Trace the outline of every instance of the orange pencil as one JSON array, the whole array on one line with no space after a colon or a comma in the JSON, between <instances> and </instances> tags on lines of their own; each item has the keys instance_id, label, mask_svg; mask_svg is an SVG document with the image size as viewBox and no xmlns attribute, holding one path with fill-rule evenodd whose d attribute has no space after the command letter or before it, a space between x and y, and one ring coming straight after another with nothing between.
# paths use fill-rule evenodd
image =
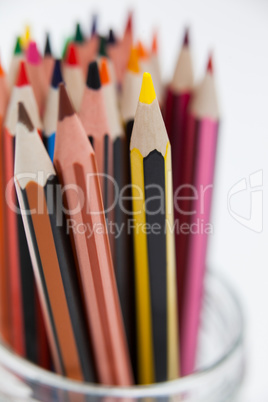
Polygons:
<instances>
[{"instance_id":1,"label":"orange pencil","mask_svg":"<svg viewBox=\"0 0 268 402\"><path fill-rule=\"evenodd\" d=\"M64 86L60 84L60 93L59 118L56 138L54 162L60 183L64 186L70 186L65 191L65 206L68 211L67 220L70 229L72 244L84 297L87 318L90 329L98 376L101 383L126 386L133 383L132 373L116 285L110 249L96 164L94 152L83 127L71 104ZM82 227L86 229L81 231Z\"/></svg>"},{"instance_id":2,"label":"orange pencil","mask_svg":"<svg viewBox=\"0 0 268 402\"><path fill-rule=\"evenodd\" d=\"M122 87L122 91L120 101L120 108L123 121L125 125L125 128L128 144L130 144L130 139L132 131L134 120L135 115L139 98L140 91L142 80L142 75L139 63L138 52L136 48L132 48L128 64L127 70L125 74Z\"/></svg>"}]
</instances>

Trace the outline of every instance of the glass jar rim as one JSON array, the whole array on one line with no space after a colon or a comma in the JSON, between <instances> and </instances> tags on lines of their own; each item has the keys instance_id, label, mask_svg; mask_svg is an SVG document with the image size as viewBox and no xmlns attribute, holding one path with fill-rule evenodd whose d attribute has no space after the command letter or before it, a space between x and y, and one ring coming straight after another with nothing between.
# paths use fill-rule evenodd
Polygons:
<instances>
[{"instance_id":1,"label":"glass jar rim","mask_svg":"<svg viewBox=\"0 0 268 402\"><path fill-rule=\"evenodd\" d=\"M240 319L238 333L236 337L230 345L227 351L219 358L209 366L201 369L187 376L169 381L147 385L136 385L128 387L111 386L98 384L85 383L70 379L46 370L17 355L0 340L0 361L6 369L12 370L13 373L27 378L31 381L35 381L40 384L68 391L103 397L107 396L119 398L156 397L175 394L183 390L193 382L201 381L210 374L220 369L223 364L230 359L240 345L242 344L244 335L244 319L241 305L235 293L230 285L220 274L209 271L208 274L210 277L215 278L224 286L236 309L238 315Z\"/></svg>"}]
</instances>

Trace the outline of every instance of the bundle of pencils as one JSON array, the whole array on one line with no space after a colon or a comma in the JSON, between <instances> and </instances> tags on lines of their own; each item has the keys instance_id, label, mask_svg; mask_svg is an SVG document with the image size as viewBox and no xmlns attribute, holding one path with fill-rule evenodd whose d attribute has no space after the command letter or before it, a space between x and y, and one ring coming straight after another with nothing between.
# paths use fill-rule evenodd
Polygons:
<instances>
[{"instance_id":1,"label":"bundle of pencils","mask_svg":"<svg viewBox=\"0 0 268 402\"><path fill-rule=\"evenodd\" d=\"M207 245L219 120L212 61L210 57L203 81L195 88L188 29L185 34L172 81L165 88L161 74L157 32L153 34L151 48L146 47L142 41L133 42L133 14L130 14L122 38L112 29L103 37L97 31L97 19L94 15L90 36L85 33L78 23L74 33L66 40L62 59L54 59L50 37L47 33L43 57L27 26L25 34L17 39L8 74L0 67L0 116L1 138L0 207L0 335L4 342L20 355L48 369L72 379L109 385L127 386L172 380L195 371L205 272ZM191 231L193 225L199 230Z\"/></svg>"}]
</instances>

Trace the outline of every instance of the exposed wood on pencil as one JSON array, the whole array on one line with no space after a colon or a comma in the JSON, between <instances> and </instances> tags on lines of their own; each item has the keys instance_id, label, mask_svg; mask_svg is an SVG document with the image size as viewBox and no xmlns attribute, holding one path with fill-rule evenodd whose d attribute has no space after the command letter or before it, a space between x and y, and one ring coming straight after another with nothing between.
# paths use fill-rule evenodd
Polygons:
<instances>
[{"instance_id":1,"label":"exposed wood on pencil","mask_svg":"<svg viewBox=\"0 0 268 402\"><path fill-rule=\"evenodd\" d=\"M29 206L29 210L37 212L23 217L27 235L27 237L40 297L44 313L47 318L47 326L56 367L59 361L62 365L59 372L71 378L79 380L94 381L95 377L88 345L87 330L82 314L82 306L79 293L78 283L75 273L75 263L71 251L69 238L67 234L64 218L57 204L59 195L59 186L53 166L38 134L32 124L22 103L19 103L19 121L16 131L16 145L15 170L16 187L20 201L22 212L25 206ZM37 173L42 172L42 178Z\"/></svg>"},{"instance_id":2,"label":"exposed wood on pencil","mask_svg":"<svg viewBox=\"0 0 268 402\"><path fill-rule=\"evenodd\" d=\"M90 330L98 377L101 383L119 385L130 385L133 381L117 290L115 280L102 200L94 152L81 123L74 111L68 98L65 88L60 85L60 96L59 120L56 139L54 161L57 173L62 185L79 186L85 202L77 206L78 196L71 190L66 190L65 196L66 206L75 225L85 225L93 230L90 236L86 233L78 233L73 226L71 230L72 244L84 297L87 318ZM90 185L90 191L88 191L88 185Z\"/></svg>"},{"instance_id":3,"label":"exposed wood on pencil","mask_svg":"<svg viewBox=\"0 0 268 402\"><path fill-rule=\"evenodd\" d=\"M134 235L136 286L138 347L138 364L139 382L144 383L151 383L175 378L179 375L178 362L178 342L177 311L174 304L176 297L175 282L176 272L174 249L174 236L169 232L173 229L168 227L166 221L173 223L173 214L170 208L172 189L171 181L166 181L171 172L170 146L164 124L154 90L150 74L144 73L142 86L134 122L130 145L131 157L131 169L133 192L133 214L135 222ZM148 233L139 227L143 225L148 225ZM158 228L157 235L152 231L156 224Z\"/></svg>"}]
</instances>

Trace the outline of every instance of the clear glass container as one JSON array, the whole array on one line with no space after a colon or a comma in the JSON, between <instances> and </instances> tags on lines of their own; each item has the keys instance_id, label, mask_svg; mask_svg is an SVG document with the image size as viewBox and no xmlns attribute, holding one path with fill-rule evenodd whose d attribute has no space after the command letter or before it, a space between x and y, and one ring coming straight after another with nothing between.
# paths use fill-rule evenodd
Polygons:
<instances>
[{"instance_id":1,"label":"clear glass container","mask_svg":"<svg viewBox=\"0 0 268 402\"><path fill-rule=\"evenodd\" d=\"M148 386L137 386L125 388L95 385L71 381L50 372L44 370L17 356L0 343L0 401L43 401L100 402L141 401L212 402L232 401L242 381L245 367L243 343L244 327L241 309L236 297L230 287L222 278L210 272L206 278L204 304L201 322L196 373L189 376L172 381Z\"/></svg>"}]
</instances>

